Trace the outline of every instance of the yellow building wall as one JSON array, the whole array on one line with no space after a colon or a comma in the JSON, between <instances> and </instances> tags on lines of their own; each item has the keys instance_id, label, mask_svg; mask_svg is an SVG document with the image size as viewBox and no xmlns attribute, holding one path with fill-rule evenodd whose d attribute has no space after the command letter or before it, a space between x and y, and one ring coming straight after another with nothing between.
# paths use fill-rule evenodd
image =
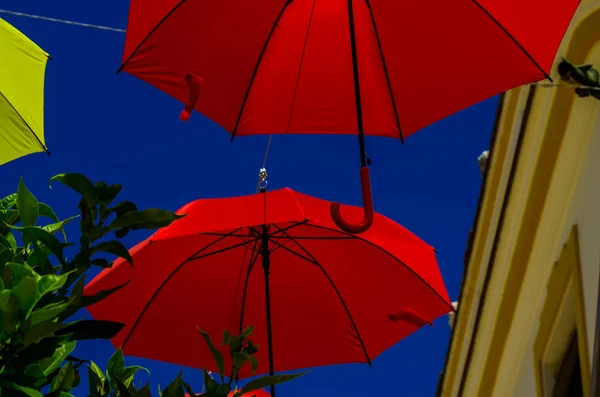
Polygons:
<instances>
[{"instance_id":1,"label":"yellow building wall","mask_svg":"<svg viewBox=\"0 0 600 397\"><path fill-rule=\"evenodd\" d=\"M447 365L440 394L444 396L514 396L518 397L541 396L539 374L545 370L551 379L552 365L541 365L540 360L559 361L565 347L564 341L579 324L581 354L587 359L582 366L589 380L596 319L600 257L600 102L594 99L577 97L571 88L538 87L521 87L506 94L489 170L469 267L466 273ZM576 64L592 63L600 67L600 0L583 0L558 53ZM555 72L553 77L557 83L561 79Z\"/></svg>"}]
</instances>

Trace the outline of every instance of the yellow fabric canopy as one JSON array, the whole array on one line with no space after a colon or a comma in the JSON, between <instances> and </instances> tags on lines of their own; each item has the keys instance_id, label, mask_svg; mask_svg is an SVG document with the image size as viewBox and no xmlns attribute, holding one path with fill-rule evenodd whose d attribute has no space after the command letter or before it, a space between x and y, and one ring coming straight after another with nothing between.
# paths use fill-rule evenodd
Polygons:
<instances>
[{"instance_id":1,"label":"yellow fabric canopy","mask_svg":"<svg viewBox=\"0 0 600 397\"><path fill-rule=\"evenodd\" d=\"M39 152L48 151L45 145L44 132L44 81L46 65L49 55L14 27L0 18L0 165L28 154Z\"/></svg>"}]
</instances>

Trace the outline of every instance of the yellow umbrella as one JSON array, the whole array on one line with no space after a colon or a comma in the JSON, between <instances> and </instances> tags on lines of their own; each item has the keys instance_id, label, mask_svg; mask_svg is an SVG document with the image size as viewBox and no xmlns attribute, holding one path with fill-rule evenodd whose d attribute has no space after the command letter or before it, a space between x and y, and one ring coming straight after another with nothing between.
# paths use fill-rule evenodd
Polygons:
<instances>
[{"instance_id":1,"label":"yellow umbrella","mask_svg":"<svg viewBox=\"0 0 600 397\"><path fill-rule=\"evenodd\" d=\"M0 18L0 165L28 154L44 151L49 154L48 150L45 145L44 132L44 116L43 112L44 98L44 84L45 70L49 55L14 27Z\"/></svg>"}]
</instances>

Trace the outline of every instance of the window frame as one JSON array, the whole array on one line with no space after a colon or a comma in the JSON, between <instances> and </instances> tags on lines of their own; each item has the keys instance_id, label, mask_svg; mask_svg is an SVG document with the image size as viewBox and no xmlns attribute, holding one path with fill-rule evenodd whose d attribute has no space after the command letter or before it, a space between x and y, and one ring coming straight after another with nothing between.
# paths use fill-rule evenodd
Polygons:
<instances>
[{"instance_id":1,"label":"window frame","mask_svg":"<svg viewBox=\"0 0 600 397\"><path fill-rule=\"evenodd\" d=\"M558 260L554 265L547 286L547 294L540 317L540 325L534 342L533 351L537 393L538 397L551 397L554 389L546 390L547 381L550 374L557 375L574 333L576 332L584 395L589 397L590 389L590 365L581 267L578 232L577 225L574 225ZM549 356L550 347L557 349L556 343L561 343L562 357L558 362ZM564 314L572 310L574 314L574 323L569 330L565 330ZM564 336L567 331L570 336L564 341L559 342L557 335L560 331Z\"/></svg>"}]
</instances>

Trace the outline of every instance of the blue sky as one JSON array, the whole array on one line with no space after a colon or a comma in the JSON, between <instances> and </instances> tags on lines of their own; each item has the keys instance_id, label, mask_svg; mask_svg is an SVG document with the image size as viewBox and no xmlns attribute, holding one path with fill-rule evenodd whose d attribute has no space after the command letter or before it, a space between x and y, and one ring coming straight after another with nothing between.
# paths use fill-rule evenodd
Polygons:
<instances>
[{"instance_id":1,"label":"blue sky","mask_svg":"<svg viewBox=\"0 0 600 397\"><path fill-rule=\"evenodd\" d=\"M77 198L63 187L48 188L47 180L59 172L80 172L92 179L124 184L122 198L136 202L141 207L160 207L174 210L196 198L253 194L268 137L243 137L231 142L229 134L196 112L187 124L177 120L183 105L152 87L126 74L114 75L121 59L125 34L90 29L0 14L50 53L54 60L49 63L46 77L46 143L53 155L38 154L25 157L0 167L0 196L15 191L20 175L39 200L52 204L62 218L76 213ZM463 268L463 257L467 236L474 218L481 180L476 158L489 145L497 99L492 98L423 130L408 138L404 147L399 141L381 138L366 139L368 154L372 159L371 174L376 210L400 223L437 248L439 264L452 300L457 300ZM430 327L426 327L404 340L375 360L371 368L365 365L345 365L317 369L303 378L281 387L278 395L284 397L314 396L357 396L372 395L433 396L445 356L450 334L446 316ZM304 193L349 204L360 204L358 145L356 137L302 136L274 136L267 164L270 188L289 187ZM3 0L1 8L16 11L121 28L126 28L128 2L123 0L81 1ZM125 363L146 365L151 371L153 390L158 382L164 387L179 371L178 367L127 357ZM78 345L77 355L104 365L114 349L108 342L89 342ZM199 392L201 388L200 371L185 368L184 376ZM129 234L125 242L130 246L148 235L141 232ZM76 238L76 225L68 230ZM84 396L85 390L79 390L74 394Z\"/></svg>"}]
</instances>

